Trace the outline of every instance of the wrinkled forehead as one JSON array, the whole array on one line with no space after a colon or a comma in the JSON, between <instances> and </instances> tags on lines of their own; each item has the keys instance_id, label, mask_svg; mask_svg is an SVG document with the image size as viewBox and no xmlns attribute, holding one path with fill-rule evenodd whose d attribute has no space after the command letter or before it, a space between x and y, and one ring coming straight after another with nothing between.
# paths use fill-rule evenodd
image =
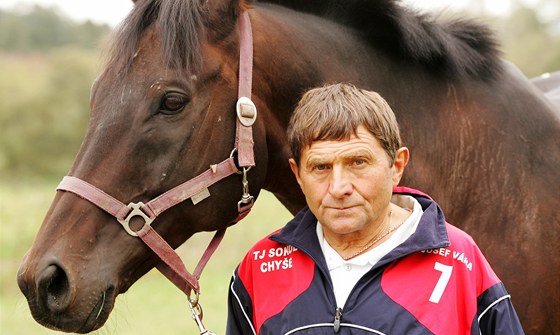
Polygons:
<instances>
[{"instance_id":1,"label":"wrinkled forehead","mask_svg":"<svg viewBox=\"0 0 560 335\"><path fill-rule=\"evenodd\" d=\"M330 136L318 136L318 134L314 134L315 136L309 138L302 147L301 151L301 155L310 151L311 150L316 150L320 148L330 148L334 149L339 148L348 150L355 148L371 149L372 148L383 148L380 142L363 124L354 129L348 128L347 132Z\"/></svg>"},{"instance_id":2,"label":"wrinkled forehead","mask_svg":"<svg viewBox=\"0 0 560 335\"><path fill-rule=\"evenodd\" d=\"M306 128L306 134L303 135L302 150L311 147L314 143L328 141L334 141L343 142L348 141L359 136L358 130L364 131L370 134L368 130L362 125L358 125L348 124L342 127L337 127L330 123L326 122L321 126L316 129Z\"/></svg>"}]
</instances>

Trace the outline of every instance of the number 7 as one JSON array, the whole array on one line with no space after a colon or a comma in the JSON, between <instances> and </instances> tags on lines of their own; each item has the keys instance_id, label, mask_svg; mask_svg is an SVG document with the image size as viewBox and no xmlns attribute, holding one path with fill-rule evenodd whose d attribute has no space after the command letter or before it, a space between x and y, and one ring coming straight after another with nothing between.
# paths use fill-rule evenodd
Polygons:
<instances>
[{"instance_id":1,"label":"number 7","mask_svg":"<svg viewBox=\"0 0 560 335\"><path fill-rule=\"evenodd\" d=\"M428 301L435 303L439 303L439 302L448 283L452 274L453 266L445 265L435 261L434 269L441 272L441 275Z\"/></svg>"}]
</instances>

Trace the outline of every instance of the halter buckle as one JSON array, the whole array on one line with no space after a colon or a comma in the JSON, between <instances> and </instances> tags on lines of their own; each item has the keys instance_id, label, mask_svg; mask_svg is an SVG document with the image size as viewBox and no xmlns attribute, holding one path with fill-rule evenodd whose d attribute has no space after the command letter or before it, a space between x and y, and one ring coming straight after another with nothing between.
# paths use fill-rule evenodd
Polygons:
<instances>
[{"instance_id":1,"label":"halter buckle","mask_svg":"<svg viewBox=\"0 0 560 335\"><path fill-rule=\"evenodd\" d=\"M236 104L236 109L238 118L241 124L247 127L251 126L255 123L257 116L257 110L255 105L250 98L242 96L238 100Z\"/></svg>"},{"instance_id":2,"label":"halter buckle","mask_svg":"<svg viewBox=\"0 0 560 335\"><path fill-rule=\"evenodd\" d=\"M154 221L155 217L151 217L146 214L142 209L146 204L139 202L137 203L129 203L127 207L131 209L131 210L127 217L123 220L117 218L118 221L123 227L130 236L138 237L138 231L142 229L143 227L148 226ZM144 220L144 224L141 229L135 231L131 229L130 225L130 221L134 216L139 216Z\"/></svg>"}]
</instances>

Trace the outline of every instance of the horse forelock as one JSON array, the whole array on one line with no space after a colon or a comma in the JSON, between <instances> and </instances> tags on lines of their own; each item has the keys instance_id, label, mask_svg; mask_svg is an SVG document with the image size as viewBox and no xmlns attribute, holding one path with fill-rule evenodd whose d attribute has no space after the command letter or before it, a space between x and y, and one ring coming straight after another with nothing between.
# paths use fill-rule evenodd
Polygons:
<instances>
[{"instance_id":1,"label":"horse forelock","mask_svg":"<svg viewBox=\"0 0 560 335\"><path fill-rule=\"evenodd\" d=\"M135 6L127 17L117 29L111 44L109 59L109 64L117 68L117 71L126 70L131 66L138 49L140 39L150 26L157 25L164 61L169 67L195 72L200 68L202 60L201 51L202 44L207 41L218 41L230 35L234 27L240 12L252 8L252 1L246 0L204 1L190 0L144 0L135 2Z\"/></svg>"},{"instance_id":2,"label":"horse forelock","mask_svg":"<svg viewBox=\"0 0 560 335\"><path fill-rule=\"evenodd\" d=\"M293 0L262 0L262 2L272 3L323 17L350 27L360 32L366 41L387 52L393 57L420 64L426 67L433 73L438 73L446 77L463 76L480 79L493 78L501 72L500 52L493 32L487 27L472 20L458 19L444 21L402 6L398 0L309 0L305 1Z\"/></svg>"},{"instance_id":3,"label":"horse forelock","mask_svg":"<svg viewBox=\"0 0 560 335\"><path fill-rule=\"evenodd\" d=\"M200 47L205 37L204 26L204 9L202 1L172 0L146 0L137 2L130 13L117 29L111 44L109 63L120 71L129 69L137 52L140 39L152 24L157 26L160 38L161 48L166 65L174 68L194 71L200 67L201 63Z\"/></svg>"}]
</instances>

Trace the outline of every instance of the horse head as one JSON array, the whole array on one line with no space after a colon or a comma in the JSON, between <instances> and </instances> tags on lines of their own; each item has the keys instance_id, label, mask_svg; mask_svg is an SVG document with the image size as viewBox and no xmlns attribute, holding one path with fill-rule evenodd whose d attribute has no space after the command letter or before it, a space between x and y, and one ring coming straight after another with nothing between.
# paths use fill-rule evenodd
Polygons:
<instances>
[{"instance_id":1,"label":"horse head","mask_svg":"<svg viewBox=\"0 0 560 335\"><path fill-rule=\"evenodd\" d=\"M119 30L107 66L92 87L90 105L90 120L84 141L68 175L82 180L124 203L146 202L195 177L229 157L237 165L236 138L236 106L238 89L239 37L236 23L243 4L235 1L220 3L176 0L176 1L139 1ZM124 292L158 262L158 258L139 239L129 235L113 217L95 205L71 192L58 192L44 220L34 244L27 254L18 274L18 283L28 300L34 318L47 327L74 332L89 332L102 326L108 317L117 295ZM183 201L158 216L151 225L174 249L197 232L218 230L225 227L235 219L243 189L240 175L233 174L208 188L209 197L201 201ZM263 121L258 119L252 127L256 165L246 176L256 196L265 179L267 154ZM132 231L140 222L135 217L130 223Z\"/></svg>"}]
</instances>

